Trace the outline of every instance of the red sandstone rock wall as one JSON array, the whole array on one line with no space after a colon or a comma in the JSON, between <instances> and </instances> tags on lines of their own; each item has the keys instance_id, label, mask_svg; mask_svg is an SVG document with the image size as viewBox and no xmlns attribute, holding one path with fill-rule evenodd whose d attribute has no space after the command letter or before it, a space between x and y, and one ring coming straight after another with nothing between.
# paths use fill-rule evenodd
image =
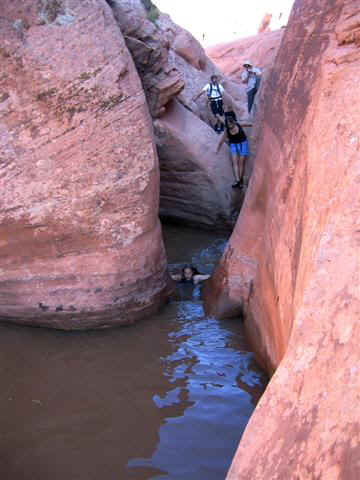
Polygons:
<instances>
[{"instance_id":1,"label":"red sandstone rock wall","mask_svg":"<svg viewBox=\"0 0 360 480\"><path fill-rule=\"evenodd\" d=\"M160 13L158 18L150 20L142 1L138 0L111 0L111 4L128 46L132 54L143 83L151 113L154 119L156 141L159 153L161 174L160 211L161 217L205 228L214 228L227 229L232 228L241 203L238 193L230 188L234 180L228 154L224 149L215 157L215 151L218 137L209 126L214 122L205 94L196 103L191 100L209 80L212 73L219 73L199 43L191 34L174 23L168 15ZM227 92L226 103L237 111L239 116L243 115L244 89L225 77L222 81ZM216 177L219 169L223 172L220 177ZM218 163L214 169L214 160ZM157 135L161 130L161 138ZM178 128L181 123L183 130Z\"/></svg>"},{"instance_id":2,"label":"red sandstone rock wall","mask_svg":"<svg viewBox=\"0 0 360 480\"><path fill-rule=\"evenodd\" d=\"M264 32L257 35L241 39L231 42L223 43L206 48L206 53L219 69L221 71L235 81L240 81L240 76L243 69L243 65L244 61L251 60L255 65L260 67L265 73L269 72L274 62L284 31L285 30L278 30L271 32Z\"/></svg>"},{"instance_id":3,"label":"red sandstone rock wall","mask_svg":"<svg viewBox=\"0 0 360 480\"><path fill-rule=\"evenodd\" d=\"M179 102L174 101L168 106L166 114L154 122L155 131L157 138L161 174L160 191L162 198L160 205L160 214L164 219L177 220L183 223L190 224L196 227L201 226L208 229L230 227L237 217L237 209L243 199L240 190L230 188L233 177L232 167L228 158L228 149L224 146L216 155L216 148L220 137L203 122Z\"/></svg>"},{"instance_id":4,"label":"red sandstone rock wall","mask_svg":"<svg viewBox=\"0 0 360 480\"><path fill-rule=\"evenodd\" d=\"M262 33L270 31L269 25L270 25L272 18L273 14L271 13L265 13L262 19L258 29L258 33Z\"/></svg>"},{"instance_id":5,"label":"red sandstone rock wall","mask_svg":"<svg viewBox=\"0 0 360 480\"><path fill-rule=\"evenodd\" d=\"M2 2L0 8L0 46L1 66L0 89L0 184L1 193L0 214L0 319L67 329L79 329L129 323L153 309L163 301L167 286L166 262L158 218L159 171L150 118L140 80L110 7L102 0L96 2L75 0L35 2L19 1Z\"/></svg>"},{"instance_id":6,"label":"red sandstone rock wall","mask_svg":"<svg viewBox=\"0 0 360 480\"><path fill-rule=\"evenodd\" d=\"M245 313L245 324L259 354L270 371L277 369L246 430L227 478L232 479L301 479L354 480L360 478L360 402L359 348L360 336L360 196L360 135L359 84L360 56L360 11L358 1L297 0L270 78L266 97L263 130L254 172L239 220L207 295L208 306L222 316Z\"/></svg>"},{"instance_id":7,"label":"red sandstone rock wall","mask_svg":"<svg viewBox=\"0 0 360 480\"><path fill-rule=\"evenodd\" d=\"M210 47L206 50L207 54L219 69L236 84L240 84L238 98L235 107L235 111L237 112L240 119L247 119L248 115L247 110L247 98L245 85L241 81L241 75L244 61L251 60L253 64L261 69L262 73L261 83L259 91L256 96L250 119L253 121L253 127L247 131L250 148L250 155L246 163L245 174L246 180L248 180L253 169L253 160L256 154L260 135L266 95L266 88L270 75L280 44L284 30L279 30L272 32L266 32L250 37L231 42L221 44Z\"/></svg>"}]
</instances>

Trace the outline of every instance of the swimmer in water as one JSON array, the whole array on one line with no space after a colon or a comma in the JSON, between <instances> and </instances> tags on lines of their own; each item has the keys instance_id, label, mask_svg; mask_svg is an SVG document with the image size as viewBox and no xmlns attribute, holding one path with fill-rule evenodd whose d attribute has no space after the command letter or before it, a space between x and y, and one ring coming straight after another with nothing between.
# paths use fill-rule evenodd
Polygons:
<instances>
[{"instance_id":1,"label":"swimmer in water","mask_svg":"<svg viewBox=\"0 0 360 480\"><path fill-rule=\"evenodd\" d=\"M180 274L171 274L171 278L176 281L183 283L192 283L196 285L200 282L209 278L210 278L210 275L206 274L201 274L194 266L190 265L185 265L187 266L184 266Z\"/></svg>"}]
</instances>

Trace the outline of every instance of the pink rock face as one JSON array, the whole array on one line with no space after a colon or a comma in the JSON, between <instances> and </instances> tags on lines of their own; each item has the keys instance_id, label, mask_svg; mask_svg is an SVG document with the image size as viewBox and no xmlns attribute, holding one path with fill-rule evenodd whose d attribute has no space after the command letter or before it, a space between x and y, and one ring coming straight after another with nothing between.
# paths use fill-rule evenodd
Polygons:
<instances>
[{"instance_id":1,"label":"pink rock face","mask_svg":"<svg viewBox=\"0 0 360 480\"><path fill-rule=\"evenodd\" d=\"M237 207L242 200L240 190L231 188L234 178L227 147L223 146L217 155L216 150L220 137L202 121L176 100L167 109L167 113L154 123L155 131L158 141L158 147L161 175L160 190L162 201L160 205L160 214L164 219L176 220L195 226L200 225L204 228L231 228L234 223L234 216L237 212Z\"/></svg>"},{"instance_id":2,"label":"pink rock face","mask_svg":"<svg viewBox=\"0 0 360 480\"><path fill-rule=\"evenodd\" d=\"M187 31L183 30L176 37L172 46L175 52L187 61L191 65L199 70L201 70L206 66L207 60L204 50L196 39Z\"/></svg>"},{"instance_id":3,"label":"pink rock face","mask_svg":"<svg viewBox=\"0 0 360 480\"><path fill-rule=\"evenodd\" d=\"M296 2L267 87L263 129L253 176L237 226L207 294L208 307L223 317L245 313L245 325L260 357L270 372L276 371L244 434L227 480L301 479L354 480L360 478L360 401L359 349L360 335L360 203L359 199L360 115L358 104L360 93L359 4L354 0L340 2L320 0L304 0Z\"/></svg>"},{"instance_id":4,"label":"pink rock face","mask_svg":"<svg viewBox=\"0 0 360 480\"><path fill-rule=\"evenodd\" d=\"M254 65L260 67L265 74L271 70L284 32L284 30L277 30L272 32L264 32L251 37L241 39L231 42L215 45L206 49L206 53L209 57L221 71L235 81L240 81L241 72L243 71L243 63L248 60L252 61Z\"/></svg>"},{"instance_id":5,"label":"pink rock face","mask_svg":"<svg viewBox=\"0 0 360 480\"><path fill-rule=\"evenodd\" d=\"M151 122L140 80L111 10L105 1L87 2L76 0L38 3L21 0L0 5L0 50L2 70L0 81L0 131L1 167L0 184L2 200L0 206L0 319L9 321L67 329L79 329L101 327L132 322L160 305L166 295L167 283L166 262L157 215L159 179L158 162L153 141Z\"/></svg>"},{"instance_id":6,"label":"pink rock face","mask_svg":"<svg viewBox=\"0 0 360 480\"><path fill-rule=\"evenodd\" d=\"M265 32L270 31L270 30L269 26L272 18L272 14L270 13L265 13L261 22L258 29L258 33L262 33Z\"/></svg>"},{"instance_id":7,"label":"pink rock face","mask_svg":"<svg viewBox=\"0 0 360 480\"><path fill-rule=\"evenodd\" d=\"M259 67L262 72L260 88L256 96L250 118L254 126L247 132L249 141L251 154L247 163L245 175L249 178L253 169L253 159L256 154L261 131L262 119L265 106L265 95L266 87L284 31L279 29L278 31L263 33L251 37L209 47L206 52L219 69L231 80L226 82L227 91L231 92L232 98L226 100L228 104L237 114L239 119L248 120L248 104L246 91L246 87L241 80L241 74L244 70L243 65L244 61L251 60L255 66ZM235 89L232 85L236 85Z\"/></svg>"},{"instance_id":8,"label":"pink rock face","mask_svg":"<svg viewBox=\"0 0 360 480\"><path fill-rule=\"evenodd\" d=\"M164 113L164 109L168 102L184 88L184 83L180 73L174 68L168 64L168 51L175 34L169 31L165 28L160 28L152 21L148 20L148 13L143 4L142 0L113 0L111 4L115 17L124 35L128 47L132 55L143 84L151 114L155 119ZM174 29L180 29L174 25Z\"/></svg>"},{"instance_id":9,"label":"pink rock face","mask_svg":"<svg viewBox=\"0 0 360 480\"><path fill-rule=\"evenodd\" d=\"M232 192L233 174L225 150L215 158L215 149L218 138L208 126L215 123L205 94L196 103L192 99L209 81L211 75L215 73L221 75L212 62L207 58L203 48L191 35L173 22L168 15L160 13L156 20L150 21L149 14L141 0L112 0L111 4L115 16L120 26L143 83L151 113L154 120L156 142L160 156L161 181L160 198L160 213L162 217L205 228L230 229L242 203L237 192ZM224 98L226 106L235 110L241 118L243 114L242 104L246 98L243 88L226 78L220 78L227 92ZM218 165L223 165L223 171L219 178L217 170Z\"/></svg>"}]
</instances>

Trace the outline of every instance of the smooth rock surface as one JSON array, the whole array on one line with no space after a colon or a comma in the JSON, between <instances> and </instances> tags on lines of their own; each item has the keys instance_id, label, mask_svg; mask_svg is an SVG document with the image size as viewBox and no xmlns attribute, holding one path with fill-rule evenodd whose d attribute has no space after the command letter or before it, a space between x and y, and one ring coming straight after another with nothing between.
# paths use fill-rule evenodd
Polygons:
<instances>
[{"instance_id":1,"label":"smooth rock surface","mask_svg":"<svg viewBox=\"0 0 360 480\"><path fill-rule=\"evenodd\" d=\"M241 86L238 88L239 96L234 109L238 115L240 120L249 120L254 126L247 131L250 150L250 155L246 163L245 174L246 183L248 181L252 173L255 158L262 129L263 116L265 107L265 101L267 94L267 86L270 75L280 44L284 31L283 29L271 32L266 32L250 37L231 42L216 45L206 49L206 53L219 69L236 84ZM251 60L255 66L259 67L262 71L260 87L255 99L251 114L248 114L246 87L241 81L241 74L244 70L243 63L248 60Z\"/></svg>"},{"instance_id":2,"label":"smooth rock surface","mask_svg":"<svg viewBox=\"0 0 360 480\"><path fill-rule=\"evenodd\" d=\"M228 480L300 479L353 480L360 478L360 377L359 373L360 311L360 204L359 196L360 112L358 107L360 59L359 38L360 11L358 1L297 0L269 80L261 141L251 182L236 228L206 295L209 310L222 316L245 315L245 325L260 357L270 372L276 371L246 430L228 475Z\"/></svg>"},{"instance_id":3,"label":"smooth rock surface","mask_svg":"<svg viewBox=\"0 0 360 480\"><path fill-rule=\"evenodd\" d=\"M214 154L218 137L210 131L209 126L215 124L205 93L196 103L192 99L209 81L211 75L215 73L222 77L220 73L206 55L201 45L191 34L174 23L169 16L160 12L155 21L149 14L141 0L113 0L111 3L114 14L121 28L142 80L155 127L155 136L160 158L161 180L160 199L160 217L204 228L227 229L232 228L241 204L241 197L230 189L234 179L228 156L224 150L216 157L217 167L214 168ZM220 78L226 92L224 99L226 107L234 109L240 117L244 115L243 105L246 97L241 87L227 78ZM223 168L220 178L216 176L218 167Z\"/></svg>"},{"instance_id":4,"label":"smooth rock surface","mask_svg":"<svg viewBox=\"0 0 360 480\"><path fill-rule=\"evenodd\" d=\"M38 3L28 0L2 3L0 9L1 76L0 81L0 184L2 200L0 206L0 319L64 329L85 329L132 322L160 305L166 295L168 279L158 216L159 169L153 138L151 121L140 80L110 7L102 0L97 2L74 0Z\"/></svg>"},{"instance_id":5,"label":"smooth rock surface","mask_svg":"<svg viewBox=\"0 0 360 480\"><path fill-rule=\"evenodd\" d=\"M229 76L232 80L240 82L240 76L243 69L243 63L248 60L252 61L254 65L260 67L265 74L270 70L273 64L285 30L277 30L270 32L263 32L253 36L236 40L237 41L223 43L206 48L206 53L224 75Z\"/></svg>"},{"instance_id":6,"label":"smooth rock surface","mask_svg":"<svg viewBox=\"0 0 360 480\"><path fill-rule=\"evenodd\" d=\"M237 207L243 199L239 189L232 189L231 185L234 181L232 169L227 147L223 146L216 155L216 148L220 138L214 131L180 103L175 100L168 106L166 114L154 122L157 140L161 175L160 192L162 200L160 204L160 214L165 220L179 221L184 223L209 229L218 228L231 228L235 221L237 214Z\"/></svg>"}]
</instances>

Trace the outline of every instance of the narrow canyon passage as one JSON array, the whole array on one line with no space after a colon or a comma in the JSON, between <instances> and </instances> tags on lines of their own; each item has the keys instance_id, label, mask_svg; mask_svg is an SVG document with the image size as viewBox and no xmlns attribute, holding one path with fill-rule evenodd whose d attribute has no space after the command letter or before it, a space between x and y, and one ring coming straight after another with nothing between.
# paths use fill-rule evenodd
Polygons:
<instances>
[{"instance_id":1,"label":"narrow canyon passage","mask_svg":"<svg viewBox=\"0 0 360 480\"><path fill-rule=\"evenodd\" d=\"M219 480L224 478L244 428L265 386L266 377L256 365L245 341L242 326L238 320L220 321L204 316L199 288L182 284L173 300L156 316L130 327L104 331L73 333L5 325L0 326L1 375L2 383L0 402L2 433L0 439L1 477L10 480L64 480L99 480L154 479ZM167 226L163 232L171 269L190 260L204 272L210 272L225 246L226 240L222 235Z\"/></svg>"}]
</instances>

